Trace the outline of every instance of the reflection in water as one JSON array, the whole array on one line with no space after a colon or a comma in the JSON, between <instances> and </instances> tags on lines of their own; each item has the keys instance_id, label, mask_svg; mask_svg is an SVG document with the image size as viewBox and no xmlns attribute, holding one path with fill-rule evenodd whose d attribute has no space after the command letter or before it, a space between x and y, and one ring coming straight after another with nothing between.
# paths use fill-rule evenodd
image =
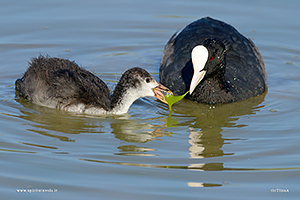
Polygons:
<instances>
[{"instance_id":1,"label":"reflection in water","mask_svg":"<svg viewBox=\"0 0 300 200\"><path fill-rule=\"evenodd\" d=\"M124 120L115 121L111 124L112 132L117 139L131 143L145 143L150 141L155 140L159 137L170 135L170 132L164 131L162 125L153 125L144 121L129 119ZM122 152L115 155L123 155L130 156L128 155L141 156L158 156L155 154L150 154L146 152L150 152L157 151L156 149L131 144L132 145L122 145L117 148ZM151 121L152 119L148 119ZM154 119L157 120L159 119Z\"/></svg>"},{"instance_id":2,"label":"reflection in water","mask_svg":"<svg viewBox=\"0 0 300 200\"><path fill-rule=\"evenodd\" d=\"M18 117L35 123L29 124L35 128L27 130L49 137L57 138L62 141L67 141L76 142L70 138L65 133L69 134L92 133L101 133L111 131L117 139L121 141L120 145L116 148L120 151L115 154L113 161L87 158L78 158L81 160L91 162L154 168L179 169L198 171L211 171L266 170L283 170L300 169L298 168L271 168L265 169L243 168L230 168L224 167L224 163L218 162L211 163L205 162L203 158L213 157L217 157L234 154L234 152L224 153L222 147L229 139L224 138L222 132L224 128L237 127L235 128L246 126L238 123L239 116L256 114L260 109L260 105L266 94L243 101L230 104L218 105L213 106L209 105L203 105L188 101L183 101L173 107L176 112L167 117L163 115L159 117L151 119L137 119L131 116L111 117L91 117L79 115L75 116L69 113L38 106L21 99L15 99L25 107L20 110L22 114ZM187 128L189 135L189 158L194 158L189 162L177 162L181 164L165 161L165 158L157 153L157 149L150 146L150 141L157 140L161 137L176 134L171 131L183 129L172 129L172 127L180 127ZM151 164L149 158L139 159L139 162L118 162L116 156L158 156L163 159L162 164L158 164L155 159L155 164ZM195 182L189 182L189 187L207 187L222 186L222 184ZM56 150L58 148L47 145L26 142L22 142L24 145ZM194 163L195 158L203 162ZM153 125L161 122L164 124L158 125ZM3 151L15 151L5 149ZM36 152L27 152L31 154ZM62 152L67 154L69 152Z\"/></svg>"},{"instance_id":3,"label":"reflection in water","mask_svg":"<svg viewBox=\"0 0 300 200\"><path fill-rule=\"evenodd\" d=\"M169 131L163 131L163 126L159 125L153 125L150 123L146 123L145 120L135 119L130 119L129 115L115 116L95 116L81 115L44 107L33 104L21 98L22 99L14 99L21 104L24 108L20 109L21 115L15 117L21 118L35 123L29 125L34 127L26 130L45 136L58 139L61 141L74 142L76 141L70 138L67 134L94 133L106 133L109 131L115 135L115 137L121 141L132 143L145 143L151 141L163 136L170 135ZM117 148L122 152L115 155L156 156L158 155L147 153L156 151L156 149L135 145L121 145ZM33 146L45 146L39 144L23 143L24 145ZM163 116L159 118L147 119L151 121L157 121L164 117Z\"/></svg>"},{"instance_id":4,"label":"reflection in water","mask_svg":"<svg viewBox=\"0 0 300 200\"><path fill-rule=\"evenodd\" d=\"M210 105L206 105L206 109L188 109L190 113L195 114L197 117L196 123L190 127L189 142L191 146L189 149L190 153L190 158L197 158L214 157L228 155L232 155L235 153L224 153L222 149L225 140L221 133L224 127L242 127L247 125L238 125L234 122L240 118L238 117L248 114L253 114L259 110L263 106L258 106L264 99L266 92L263 95L256 97L243 101L230 104L216 105L214 106ZM214 170L224 170L223 163L201 163L199 164L190 164L188 168L196 170L203 170L207 171ZM196 128L201 128L201 131L195 131ZM182 108L180 106L178 110L180 112ZM199 106L204 107L204 105L197 105ZM198 110L197 114L194 110Z\"/></svg>"},{"instance_id":5,"label":"reflection in water","mask_svg":"<svg viewBox=\"0 0 300 200\"><path fill-rule=\"evenodd\" d=\"M264 94L250 99L238 102L228 104L214 105L210 105L200 104L186 100L183 101L176 106L175 107L176 113L185 114L185 116L188 112L190 116L194 116L197 118L189 126L190 133L189 137L190 149L189 147L190 154L190 158L198 158L215 157L227 155L232 155L235 153L224 153L222 149L226 139L223 138L222 132L224 128L235 127L242 127L247 125L240 125L236 123L241 116L254 114L264 106L259 106L264 100L267 91ZM178 126L179 117L174 117L174 115L169 115L166 121L167 127ZM169 122L176 122L173 124Z\"/></svg>"},{"instance_id":6,"label":"reflection in water","mask_svg":"<svg viewBox=\"0 0 300 200\"><path fill-rule=\"evenodd\" d=\"M204 105L185 100L174 106L175 111L172 115L146 119L137 119L129 115L120 117L116 116L90 117L80 115L76 116L70 113L38 106L21 99L16 99L26 108L21 110L22 114L18 117L34 122L34 129L29 130L45 136L57 138L62 141L75 142L66 135L61 133L75 134L86 133L101 133L109 131L122 142L117 148L119 152L113 154L124 156L158 156L157 149L144 144L154 140L159 140L160 137L174 135L173 127L183 127L188 129L182 129L189 133L189 137L188 141L190 145L189 150L190 158L197 159L201 159L211 157L218 157L226 155L233 155L235 152L224 153L222 148L228 139L224 139L222 132L224 128L237 127L242 127L246 125L236 123L241 116L254 114L264 106L259 106L264 99L266 92L263 95L246 100L229 104L217 105ZM140 163L132 163L116 162L117 164L165 168L176 168L194 170L215 171L224 170L223 163L191 163L186 166L166 165L156 165ZM105 161L101 161L90 159L82 159L88 161L107 163ZM26 145L34 146L39 144L26 143ZM159 122L164 123L160 125L153 125ZM48 146L44 148L54 148ZM176 128L176 131L181 130Z\"/></svg>"},{"instance_id":7,"label":"reflection in water","mask_svg":"<svg viewBox=\"0 0 300 200\"><path fill-rule=\"evenodd\" d=\"M222 147L224 143L224 139L223 139L221 134L215 134L213 139L210 137L207 138L208 134L204 135L202 131L192 131L191 129L189 137L189 142L191 146L189 149L190 153L190 158L195 158L214 157L226 155L231 155L234 153L230 154L224 154L223 150L221 150Z\"/></svg>"},{"instance_id":8,"label":"reflection in water","mask_svg":"<svg viewBox=\"0 0 300 200\"><path fill-rule=\"evenodd\" d=\"M27 130L37 133L41 135L58 139L62 141L75 142L63 133L69 134L92 133L102 133L101 129L102 127L101 122L95 118L87 118L83 116L75 116L70 113L40 106L31 103L26 100L22 99L17 99L15 100L20 103L25 107L19 111L23 114L16 117L30 121L35 123L31 124L34 128Z\"/></svg>"},{"instance_id":9,"label":"reflection in water","mask_svg":"<svg viewBox=\"0 0 300 200\"><path fill-rule=\"evenodd\" d=\"M204 156L202 155L205 149L205 148L202 143L202 138L201 140L202 133L201 131L197 132L198 131L191 131L189 137L189 144L192 146L189 148L190 154L190 158L204 158Z\"/></svg>"},{"instance_id":10,"label":"reflection in water","mask_svg":"<svg viewBox=\"0 0 300 200\"><path fill-rule=\"evenodd\" d=\"M209 163L191 164L187 166L183 164L184 165L167 165L151 164L132 162L123 162L107 161L96 159L83 158L79 158L79 160L96 163L114 164L118 165L129 166L142 167L155 168L176 169L180 169L198 171L277 171L296 170L300 170L300 167L293 167L273 168L243 168L225 167L224 168L223 163Z\"/></svg>"},{"instance_id":11,"label":"reflection in water","mask_svg":"<svg viewBox=\"0 0 300 200\"><path fill-rule=\"evenodd\" d=\"M96 159L79 158L79 160L96 163L114 164L118 165L127 166L134 166L152 168L157 168L176 169L180 169L198 171L277 171L296 170L300 170L300 167L296 167L274 168L233 168L225 167L224 168L223 163L210 163L192 164L187 166L185 165L166 165L150 164L131 162L121 162L107 161Z\"/></svg>"},{"instance_id":12,"label":"reflection in water","mask_svg":"<svg viewBox=\"0 0 300 200\"><path fill-rule=\"evenodd\" d=\"M156 137L161 136L163 135L161 131L161 129L156 130L154 125L143 123L129 119L128 120L116 121L111 123L112 132L115 136L117 138L123 141L137 143L145 143L149 141L151 141Z\"/></svg>"},{"instance_id":13,"label":"reflection in water","mask_svg":"<svg viewBox=\"0 0 300 200\"><path fill-rule=\"evenodd\" d=\"M124 155L131 156L129 155L136 156L158 156L155 154L145 154L145 152L157 151L155 149L144 147L139 147L135 145L123 145L122 147L122 145L117 148L123 152L121 153L115 153L115 155ZM135 153L132 153L133 152ZM139 152L141 153L138 153Z\"/></svg>"},{"instance_id":14,"label":"reflection in water","mask_svg":"<svg viewBox=\"0 0 300 200\"><path fill-rule=\"evenodd\" d=\"M49 149L56 149L58 148L50 146L35 144L23 142L19 142L25 145L37 147Z\"/></svg>"}]
</instances>

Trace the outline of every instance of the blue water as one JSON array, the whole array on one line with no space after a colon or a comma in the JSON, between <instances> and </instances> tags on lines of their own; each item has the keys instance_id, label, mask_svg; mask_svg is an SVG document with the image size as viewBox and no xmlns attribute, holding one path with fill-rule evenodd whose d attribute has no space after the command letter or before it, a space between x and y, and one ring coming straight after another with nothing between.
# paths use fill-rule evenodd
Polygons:
<instances>
[{"instance_id":1,"label":"blue water","mask_svg":"<svg viewBox=\"0 0 300 200\"><path fill-rule=\"evenodd\" d=\"M7 199L173 199L298 199L300 195L299 187L300 169L299 149L300 137L299 115L300 111L300 39L299 2L295 0L285 1L262 0L258 1L197 1L193 0L159 1L122 1L118 0L108 1L27 1L0 1L0 139L0 199ZM73 114L34 105L21 99L15 99L14 81L24 73L31 58L40 54L46 54L75 60L78 64L98 75L113 89L121 75L126 69L137 66L145 68L158 80L159 63L164 47L171 35L197 19L209 16L231 24L244 35L252 39L259 49L264 59L268 74L268 91L262 95L245 101L229 104L212 106L198 104L185 100L173 106L174 112L170 115L167 106L152 98L143 98L136 101L130 109L128 114L123 116L98 117Z\"/></svg>"}]
</instances>

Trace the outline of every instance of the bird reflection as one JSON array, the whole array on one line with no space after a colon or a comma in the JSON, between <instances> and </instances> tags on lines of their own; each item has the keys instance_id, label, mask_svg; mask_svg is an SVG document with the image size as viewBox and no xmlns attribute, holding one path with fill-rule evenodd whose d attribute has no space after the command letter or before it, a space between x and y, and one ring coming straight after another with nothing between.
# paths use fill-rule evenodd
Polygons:
<instances>
[{"instance_id":1,"label":"bird reflection","mask_svg":"<svg viewBox=\"0 0 300 200\"><path fill-rule=\"evenodd\" d=\"M258 111L263 107L261 104L264 100L266 92L264 94L250 99L238 102L228 104L212 105L200 104L185 100L176 105L174 109L177 115L169 115L166 121L166 126L171 127L179 125L181 118L179 114L184 114L189 113L189 116L192 116L196 118L189 126L189 145L190 143L189 152L190 158L198 158L198 159L210 157L217 157L227 155L233 155L235 152L225 152L221 149L227 140L223 138L223 133L224 128L248 126L244 124L238 124L238 120L241 116L254 114ZM204 168L203 166L197 168Z\"/></svg>"},{"instance_id":2,"label":"bird reflection","mask_svg":"<svg viewBox=\"0 0 300 200\"><path fill-rule=\"evenodd\" d=\"M94 118L87 118L83 116L76 116L71 114L67 112L60 111L55 109L47 108L42 106L38 106L27 101L23 99L15 99L24 107L20 111L22 114L16 117L18 117L35 123L31 124L34 127L27 130L46 136L58 139L62 141L71 142L76 142L65 134L60 134L63 133L71 134L90 133L102 133L102 126L98 119Z\"/></svg>"},{"instance_id":3,"label":"bird reflection","mask_svg":"<svg viewBox=\"0 0 300 200\"><path fill-rule=\"evenodd\" d=\"M202 138L201 140L202 133L201 131L197 132L198 131L193 131L191 130L189 137L189 144L191 145L189 149L190 153L190 158L204 158L203 153L205 149L204 145L202 143Z\"/></svg>"},{"instance_id":4,"label":"bird reflection","mask_svg":"<svg viewBox=\"0 0 300 200\"><path fill-rule=\"evenodd\" d=\"M25 107L19 110L23 113L18 117L34 122L30 131L46 136L69 142L75 142L75 140L70 138L68 134L93 133L104 133L111 132L116 139L120 140L120 144L116 147L116 151L115 155L148 156L157 156L160 154L157 148L152 145L151 141L159 140L163 140L163 137L178 134L188 134L187 140L181 142L188 142L189 146L186 150L189 154L189 158L202 160L203 158L216 157L220 157L226 155L232 155L236 152L224 152L223 146L228 140L224 134L223 130L227 128L248 126L245 124L240 124L238 121L242 115L253 115L263 107L262 103L267 92L259 96L242 101L228 104L212 105L201 104L185 100L180 102L173 107L174 112L167 116L166 112L160 115L156 115L152 118L140 119L136 117L127 115L122 117L105 117L91 118L87 116L75 116L68 113L42 107L34 105L26 101L19 99L15 99ZM223 163L206 163L200 162L189 164L186 166L173 166L175 168L184 168L192 170L223 170ZM176 146L167 146L171 144L165 144L168 150L173 148L176 153ZM172 169L172 165L167 167Z\"/></svg>"},{"instance_id":5,"label":"bird reflection","mask_svg":"<svg viewBox=\"0 0 300 200\"><path fill-rule=\"evenodd\" d=\"M128 120L116 121L111 124L112 132L116 138L122 141L126 141L128 143L136 143L128 145L127 144L119 146L118 149L122 152L115 155L148 156L156 156L158 155L148 152L153 152L157 151L156 149L147 147L137 143L145 143L153 140L157 140L163 136L168 135L168 132L164 131L162 126L158 125L153 125L144 121L139 120L127 119ZM147 119L150 120L152 119Z\"/></svg>"}]
</instances>

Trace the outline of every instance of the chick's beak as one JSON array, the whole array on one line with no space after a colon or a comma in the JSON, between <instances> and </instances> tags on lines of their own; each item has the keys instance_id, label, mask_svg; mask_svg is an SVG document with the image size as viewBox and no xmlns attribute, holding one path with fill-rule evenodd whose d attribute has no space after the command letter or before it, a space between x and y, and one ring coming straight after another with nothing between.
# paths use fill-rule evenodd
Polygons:
<instances>
[{"instance_id":1,"label":"chick's beak","mask_svg":"<svg viewBox=\"0 0 300 200\"><path fill-rule=\"evenodd\" d=\"M154 88L153 89L154 94L156 94L153 96L157 98L164 103L168 104L165 98L166 95L168 94L173 95L173 92L171 90L160 84L157 84L159 85Z\"/></svg>"}]
</instances>

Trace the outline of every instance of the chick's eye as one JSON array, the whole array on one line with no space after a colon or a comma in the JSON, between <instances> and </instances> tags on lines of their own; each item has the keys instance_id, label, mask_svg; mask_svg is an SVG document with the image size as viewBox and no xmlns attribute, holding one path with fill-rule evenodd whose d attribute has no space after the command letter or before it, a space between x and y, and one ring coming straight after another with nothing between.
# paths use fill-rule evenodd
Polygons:
<instances>
[{"instance_id":1,"label":"chick's eye","mask_svg":"<svg viewBox=\"0 0 300 200\"><path fill-rule=\"evenodd\" d=\"M149 83L150 82L150 78L146 78L146 82Z\"/></svg>"},{"instance_id":2,"label":"chick's eye","mask_svg":"<svg viewBox=\"0 0 300 200\"><path fill-rule=\"evenodd\" d=\"M212 56L207 60L211 61L215 58Z\"/></svg>"}]
</instances>

